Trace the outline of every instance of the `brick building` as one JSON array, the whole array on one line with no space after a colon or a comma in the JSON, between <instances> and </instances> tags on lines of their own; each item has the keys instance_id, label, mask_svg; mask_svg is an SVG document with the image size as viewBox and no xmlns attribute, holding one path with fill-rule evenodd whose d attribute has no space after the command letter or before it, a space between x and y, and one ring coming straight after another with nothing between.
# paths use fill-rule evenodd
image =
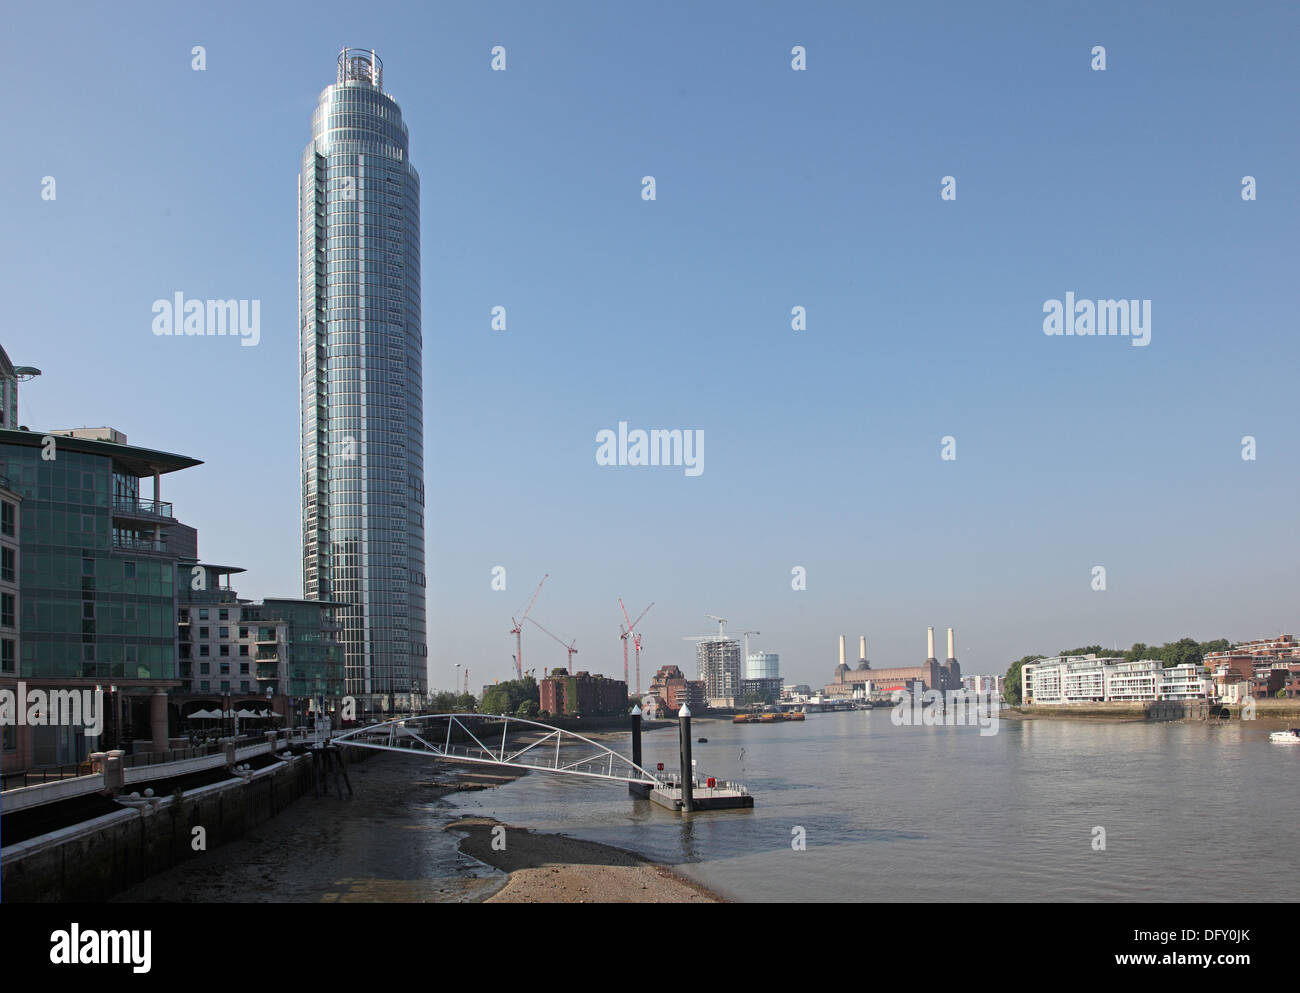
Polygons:
<instances>
[{"instance_id":1,"label":"brick building","mask_svg":"<svg viewBox=\"0 0 1300 993\"><path fill-rule=\"evenodd\" d=\"M702 680L687 680L677 665L664 665L658 670L651 682L650 693L662 700L669 716L675 715L684 702L693 713L699 713L707 708L706 683Z\"/></svg>"},{"instance_id":2,"label":"brick building","mask_svg":"<svg viewBox=\"0 0 1300 993\"><path fill-rule=\"evenodd\" d=\"M609 716L622 715L628 710L627 682L581 671L571 675L564 669L553 670L539 683L540 709L553 716Z\"/></svg>"}]
</instances>

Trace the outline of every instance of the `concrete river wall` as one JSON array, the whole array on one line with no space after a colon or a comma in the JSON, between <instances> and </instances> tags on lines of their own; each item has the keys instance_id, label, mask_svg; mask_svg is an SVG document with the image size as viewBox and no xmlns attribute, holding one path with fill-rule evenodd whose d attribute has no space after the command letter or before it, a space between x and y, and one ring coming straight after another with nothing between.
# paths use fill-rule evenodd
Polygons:
<instances>
[{"instance_id":1,"label":"concrete river wall","mask_svg":"<svg viewBox=\"0 0 1300 993\"><path fill-rule=\"evenodd\" d=\"M123 809L9 846L0 851L0 891L5 901L27 902L100 901L178 863L201 857L206 851L238 837L271 818L303 794L313 791L314 773L311 755L284 756L284 760L254 771L233 774L237 777L174 795L138 799L116 796Z\"/></svg>"}]
</instances>

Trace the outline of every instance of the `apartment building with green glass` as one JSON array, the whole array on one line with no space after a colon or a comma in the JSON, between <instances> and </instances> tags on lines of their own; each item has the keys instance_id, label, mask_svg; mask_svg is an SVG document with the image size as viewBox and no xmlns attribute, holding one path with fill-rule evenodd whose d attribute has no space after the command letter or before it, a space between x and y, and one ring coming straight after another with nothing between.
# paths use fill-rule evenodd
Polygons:
<instances>
[{"instance_id":1,"label":"apartment building with green glass","mask_svg":"<svg viewBox=\"0 0 1300 993\"><path fill-rule=\"evenodd\" d=\"M171 503L161 500L161 480L164 475L202 464L198 459L129 445L122 433L105 428L70 432L0 429L0 473L22 502L18 528L18 670L29 689L101 690L109 710L106 737L87 741L80 726L32 726L28 765L76 763L98 748L145 741L155 751L168 746L166 692L179 685L176 669L176 563L180 557L193 557L194 531L175 520ZM142 481L151 485L151 494L142 493Z\"/></svg>"}]
</instances>

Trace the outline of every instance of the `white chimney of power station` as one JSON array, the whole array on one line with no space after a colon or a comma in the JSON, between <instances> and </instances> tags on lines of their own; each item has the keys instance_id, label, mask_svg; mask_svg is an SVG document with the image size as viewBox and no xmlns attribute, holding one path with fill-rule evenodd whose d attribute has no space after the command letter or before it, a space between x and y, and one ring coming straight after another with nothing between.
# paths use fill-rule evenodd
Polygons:
<instances>
[{"instance_id":1,"label":"white chimney of power station","mask_svg":"<svg viewBox=\"0 0 1300 993\"><path fill-rule=\"evenodd\" d=\"M947 658L950 660L955 659L955 648L954 629L950 626L948 629L948 651Z\"/></svg>"},{"instance_id":2,"label":"white chimney of power station","mask_svg":"<svg viewBox=\"0 0 1300 993\"><path fill-rule=\"evenodd\" d=\"M845 636L840 634L839 641L839 664L842 666L846 664L846 659Z\"/></svg>"},{"instance_id":3,"label":"white chimney of power station","mask_svg":"<svg viewBox=\"0 0 1300 993\"><path fill-rule=\"evenodd\" d=\"M935 659L934 638L934 627L928 627L928 650L927 659Z\"/></svg>"},{"instance_id":4,"label":"white chimney of power station","mask_svg":"<svg viewBox=\"0 0 1300 993\"><path fill-rule=\"evenodd\" d=\"M860 637L860 661L866 661L866 647L865 634Z\"/></svg>"}]
</instances>

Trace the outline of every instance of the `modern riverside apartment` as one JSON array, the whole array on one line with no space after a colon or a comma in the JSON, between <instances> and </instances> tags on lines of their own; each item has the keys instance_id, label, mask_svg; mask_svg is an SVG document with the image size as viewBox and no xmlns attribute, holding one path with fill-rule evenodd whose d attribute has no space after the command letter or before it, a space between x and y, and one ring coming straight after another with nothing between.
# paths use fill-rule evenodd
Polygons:
<instances>
[{"instance_id":1,"label":"modern riverside apartment","mask_svg":"<svg viewBox=\"0 0 1300 993\"><path fill-rule=\"evenodd\" d=\"M0 589L0 648L15 655L14 672L0 674L4 686L12 689L20 676L29 691L102 691L107 710L106 731L120 740L123 733L160 751L168 746L167 691L179 686L176 670L176 562L192 552L194 531L176 521L171 504L161 499L161 477L202 463L189 457L128 445L122 433L103 427L72 432L0 429L0 474L7 482L1 531L14 530L1 545L17 552L16 594ZM81 762L99 743L86 738L84 724L50 722L5 733L4 769ZM151 482L152 495L143 495L142 480Z\"/></svg>"},{"instance_id":2,"label":"modern riverside apartment","mask_svg":"<svg viewBox=\"0 0 1300 993\"><path fill-rule=\"evenodd\" d=\"M383 64L373 51L347 48L338 56L336 82L321 91L299 177L299 270L303 597L346 602L337 612L344 652L346 687L364 713L407 708L423 698L427 688L419 178L410 160L408 131L398 104L383 89Z\"/></svg>"},{"instance_id":3,"label":"modern riverside apartment","mask_svg":"<svg viewBox=\"0 0 1300 993\"><path fill-rule=\"evenodd\" d=\"M1022 698L1026 703L1044 705L1206 699L1213 695L1213 683L1203 675L1203 666L1184 664L1167 668L1158 660L1125 661L1122 657L1057 656L1026 664L1022 669Z\"/></svg>"},{"instance_id":4,"label":"modern riverside apartment","mask_svg":"<svg viewBox=\"0 0 1300 993\"><path fill-rule=\"evenodd\" d=\"M329 601L269 598L257 603L239 599L228 578L244 569L196 562L179 564L177 623L181 690L173 697L180 720L198 710L269 709L294 725L301 724L308 711L334 710L343 695L343 668L335 612L344 605Z\"/></svg>"}]
</instances>

